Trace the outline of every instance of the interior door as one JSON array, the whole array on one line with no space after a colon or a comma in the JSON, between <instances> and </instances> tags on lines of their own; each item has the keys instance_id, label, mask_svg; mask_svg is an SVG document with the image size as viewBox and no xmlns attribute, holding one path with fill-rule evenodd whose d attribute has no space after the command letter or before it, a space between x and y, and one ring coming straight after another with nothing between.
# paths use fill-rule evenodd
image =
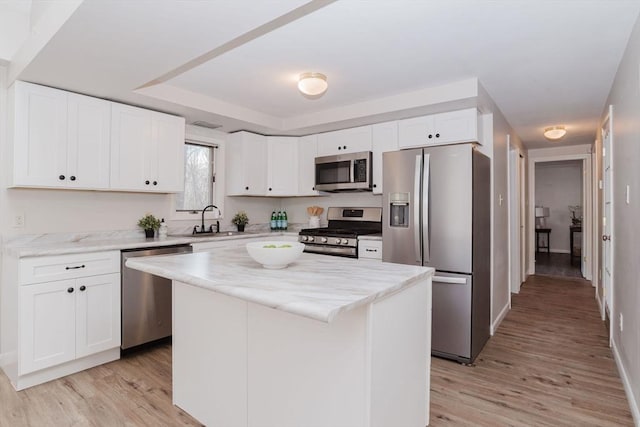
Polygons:
<instances>
[{"instance_id":1,"label":"interior door","mask_svg":"<svg viewBox=\"0 0 640 427\"><path fill-rule=\"evenodd\" d=\"M602 240L602 284L604 292L603 305L603 309L611 315L613 312L613 247L612 243L613 233L613 176L612 159L613 155L612 132L612 105L609 108L609 115L602 129L603 143L603 210L602 227L603 231ZM612 329L614 323L612 320L610 323Z\"/></svg>"}]
</instances>

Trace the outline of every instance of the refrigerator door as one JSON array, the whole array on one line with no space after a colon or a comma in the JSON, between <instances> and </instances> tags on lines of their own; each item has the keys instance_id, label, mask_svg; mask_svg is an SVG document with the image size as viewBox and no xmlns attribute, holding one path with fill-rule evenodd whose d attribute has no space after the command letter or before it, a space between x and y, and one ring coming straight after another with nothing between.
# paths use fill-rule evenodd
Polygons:
<instances>
[{"instance_id":1,"label":"refrigerator door","mask_svg":"<svg viewBox=\"0 0 640 427\"><path fill-rule=\"evenodd\" d=\"M415 265L422 265L422 257L420 196L423 162L423 154L421 149L383 153L383 160L383 261Z\"/></svg>"},{"instance_id":2,"label":"refrigerator door","mask_svg":"<svg viewBox=\"0 0 640 427\"><path fill-rule=\"evenodd\" d=\"M460 273L472 273L472 248L473 188L472 145L468 144L455 145L426 148L424 157L428 164L424 166L423 186L424 208L428 216L422 231L422 238L424 246L424 265L436 268L436 270Z\"/></svg>"},{"instance_id":3,"label":"refrigerator door","mask_svg":"<svg viewBox=\"0 0 640 427\"><path fill-rule=\"evenodd\" d=\"M433 285L432 292L432 354L438 356L447 358L467 363L471 362L471 352L472 288L472 275L466 275L445 273L437 271L432 281Z\"/></svg>"}]
</instances>

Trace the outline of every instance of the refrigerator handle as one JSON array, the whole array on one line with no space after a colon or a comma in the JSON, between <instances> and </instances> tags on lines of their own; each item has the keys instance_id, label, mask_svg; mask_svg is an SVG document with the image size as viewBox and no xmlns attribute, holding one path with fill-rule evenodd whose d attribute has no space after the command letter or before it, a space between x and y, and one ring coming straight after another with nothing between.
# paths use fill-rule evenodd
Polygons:
<instances>
[{"instance_id":1,"label":"refrigerator handle","mask_svg":"<svg viewBox=\"0 0 640 427\"><path fill-rule=\"evenodd\" d=\"M440 276L433 276L432 280L435 284L435 282L453 284L466 284L468 279L462 278L444 277Z\"/></svg>"},{"instance_id":2,"label":"refrigerator handle","mask_svg":"<svg viewBox=\"0 0 640 427\"><path fill-rule=\"evenodd\" d=\"M413 216L414 240L414 248L416 260L422 266L422 258L420 232L420 181L422 165L422 154L418 154L415 159L414 183L413 204L414 209Z\"/></svg>"},{"instance_id":3,"label":"refrigerator handle","mask_svg":"<svg viewBox=\"0 0 640 427\"><path fill-rule=\"evenodd\" d=\"M424 157L423 179L422 194L421 192L423 206L422 210L423 214L423 246L424 250L423 261L425 264L430 261L430 233L429 220L430 215L429 208L430 176L430 154L426 153L425 152Z\"/></svg>"}]
</instances>

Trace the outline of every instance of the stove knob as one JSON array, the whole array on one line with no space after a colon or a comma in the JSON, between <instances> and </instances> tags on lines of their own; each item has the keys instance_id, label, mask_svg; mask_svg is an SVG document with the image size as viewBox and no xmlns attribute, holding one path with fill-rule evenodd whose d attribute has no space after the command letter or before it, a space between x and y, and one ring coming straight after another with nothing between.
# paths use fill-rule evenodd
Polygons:
<instances>
[{"instance_id":1,"label":"stove knob","mask_svg":"<svg viewBox=\"0 0 640 427\"><path fill-rule=\"evenodd\" d=\"M343 241L343 245L344 243L345 245L349 243L348 239L344 239Z\"/></svg>"},{"instance_id":2,"label":"stove knob","mask_svg":"<svg viewBox=\"0 0 640 427\"><path fill-rule=\"evenodd\" d=\"M340 239L336 239L335 243L337 244L341 244L342 242L342 240Z\"/></svg>"},{"instance_id":3,"label":"stove knob","mask_svg":"<svg viewBox=\"0 0 640 427\"><path fill-rule=\"evenodd\" d=\"M300 241L306 241L308 240L307 236L300 236Z\"/></svg>"},{"instance_id":4,"label":"stove knob","mask_svg":"<svg viewBox=\"0 0 640 427\"><path fill-rule=\"evenodd\" d=\"M326 237L322 237L321 240L322 243L327 243L328 239Z\"/></svg>"},{"instance_id":5,"label":"stove knob","mask_svg":"<svg viewBox=\"0 0 640 427\"><path fill-rule=\"evenodd\" d=\"M313 236L309 236L308 239L309 242L313 242L314 241L314 237Z\"/></svg>"}]
</instances>

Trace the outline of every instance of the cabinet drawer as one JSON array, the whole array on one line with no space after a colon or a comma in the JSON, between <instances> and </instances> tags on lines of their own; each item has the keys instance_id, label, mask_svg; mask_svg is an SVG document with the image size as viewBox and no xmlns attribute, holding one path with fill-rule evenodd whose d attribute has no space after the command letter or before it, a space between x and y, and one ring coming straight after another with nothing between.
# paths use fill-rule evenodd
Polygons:
<instances>
[{"instance_id":1,"label":"cabinet drawer","mask_svg":"<svg viewBox=\"0 0 640 427\"><path fill-rule=\"evenodd\" d=\"M382 259L382 241L362 240L358 242L358 258L377 259Z\"/></svg>"},{"instance_id":2,"label":"cabinet drawer","mask_svg":"<svg viewBox=\"0 0 640 427\"><path fill-rule=\"evenodd\" d=\"M20 285L37 283L103 274L112 273L118 273L120 270L120 251L110 251L108 252L98 252L79 254L25 258L20 260Z\"/></svg>"}]
</instances>

